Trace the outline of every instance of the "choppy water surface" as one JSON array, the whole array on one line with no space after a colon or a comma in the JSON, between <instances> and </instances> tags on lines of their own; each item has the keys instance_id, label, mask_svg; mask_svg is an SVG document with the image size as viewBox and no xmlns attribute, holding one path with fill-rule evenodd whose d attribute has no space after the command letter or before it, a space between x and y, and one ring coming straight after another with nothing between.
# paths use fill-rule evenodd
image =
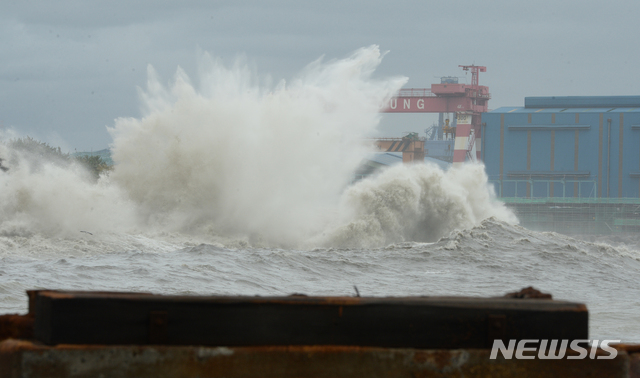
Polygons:
<instances>
[{"instance_id":1,"label":"choppy water surface","mask_svg":"<svg viewBox=\"0 0 640 378\"><path fill-rule=\"evenodd\" d=\"M590 312L590 338L640 341L640 291L636 279L640 273L639 252L620 246L614 248L606 244L584 242L554 233L538 233L490 219L469 230L455 232L435 243L404 242L381 248L354 249L322 248L307 250L270 248L224 247L181 235L123 235L107 237L108 241L97 242L89 235L78 239L32 240L1 238L3 245L14 243L11 252L4 250L0 265L0 312L26 312L25 289L42 288L140 291L169 294L287 295L293 293L316 295L354 295L354 284L364 296L445 295L496 296L531 285L558 298L586 303Z\"/></svg>"},{"instance_id":2,"label":"choppy water surface","mask_svg":"<svg viewBox=\"0 0 640 378\"><path fill-rule=\"evenodd\" d=\"M590 310L591 338L640 341L639 249L633 238L577 240L559 234L534 232L518 226L517 218L492 196L482 165L470 164L444 172L433 165L393 166L378 175L351 185L352 173L372 149L362 142L376 129L381 104L406 82L403 78L373 79L372 75L383 56L374 45L339 61L312 63L291 83L266 84L240 63L229 69L206 55L202 57L200 82L196 86L180 69L172 85L164 87L150 68L148 88L141 92L144 116L139 119L118 119L112 129L114 170L96 182L77 165L44 160L39 155L0 144L0 154L9 170L0 172L0 313L26 312L25 290L38 288L88 290L141 291L164 294L243 295L354 295L354 284L364 296L456 295L493 297L531 285L560 299L585 302Z\"/></svg>"}]
</instances>

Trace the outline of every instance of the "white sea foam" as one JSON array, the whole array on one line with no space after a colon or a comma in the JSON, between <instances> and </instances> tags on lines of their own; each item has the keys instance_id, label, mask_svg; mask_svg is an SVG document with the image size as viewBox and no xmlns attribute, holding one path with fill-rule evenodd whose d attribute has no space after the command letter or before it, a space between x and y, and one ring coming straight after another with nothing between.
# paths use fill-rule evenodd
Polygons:
<instances>
[{"instance_id":1,"label":"white sea foam","mask_svg":"<svg viewBox=\"0 0 640 378\"><path fill-rule=\"evenodd\" d=\"M165 294L283 295L296 292L314 295L353 295L353 284L366 296L413 295L498 295L532 285L559 298L588 303L592 337L638 341L640 304L630 299L640 296L635 279L640 272L639 241L632 237L633 247L584 242L554 233L539 233L509 224L517 221L512 213L494 199L482 166L470 164L444 172L437 167L420 164L395 166L350 186L352 172L369 151L361 141L377 128L379 105L405 82L403 78L372 80L372 74L382 57L377 48L370 46L341 61L311 63L293 82L269 86L242 63L228 68L206 55L202 57L200 84L194 86L180 69L174 82L165 88L150 68L147 88L141 93L144 116L138 119L118 119L112 129L115 171L96 182L78 165L16 153L0 142L0 153L11 170L0 173L0 312L27 311L24 290L38 288L85 290L146 291Z\"/></svg>"},{"instance_id":2,"label":"white sea foam","mask_svg":"<svg viewBox=\"0 0 640 378\"><path fill-rule=\"evenodd\" d=\"M10 151L7 146L3 146L2 156L11 156L9 171L0 173L0 236L26 236L39 233L50 236L67 236L78 235L79 230L90 230L94 232L113 232L129 230L134 226L134 213L127 198L117 185L112 185L106 176L96 184L85 169L77 164L52 160L44 160L35 155L20 151Z\"/></svg>"},{"instance_id":3,"label":"white sea foam","mask_svg":"<svg viewBox=\"0 0 640 378\"><path fill-rule=\"evenodd\" d=\"M258 79L243 64L228 68L207 55L203 56L200 89L196 90L184 73L179 69L174 82L168 89L160 84L151 67L147 89L142 95L147 113L142 119L119 119L111 130L114 139L113 156L116 166L111 179L126 191L148 223L156 227L193 232L208 228L223 234L249 235L255 239L282 244L298 243L322 227L367 151L362 139L377 128L380 105L406 82L404 78L374 80L370 77L383 57L376 46L357 51L347 59L325 63L319 60L311 64L291 83L282 82L273 88L260 87Z\"/></svg>"},{"instance_id":4,"label":"white sea foam","mask_svg":"<svg viewBox=\"0 0 640 378\"><path fill-rule=\"evenodd\" d=\"M433 242L444 236L453 230L470 228L478 224L484 219L491 217L513 224L518 223L515 215L501 203L496 201L481 164L469 164L443 171L435 165L421 164L395 166L370 179L363 180L348 189L343 196L340 208L342 212L339 226L327 234L331 244L346 245L356 247L372 247L384 244L408 241Z\"/></svg>"},{"instance_id":5,"label":"white sea foam","mask_svg":"<svg viewBox=\"0 0 640 378\"><path fill-rule=\"evenodd\" d=\"M373 79L372 75L383 57L376 45L356 51L348 58L325 63L321 59L309 65L292 82L269 85L241 61L230 68L203 52L200 61L200 82L195 86L180 68L172 83L164 87L150 65L147 87L140 91L144 115L140 118L120 118L109 131L113 137L112 151L115 167L111 174L93 184L79 166L42 162L36 166L19 159L0 179L5 188L0 195L1 211L0 232L6 235L32 233L71 237L82 230L94 233L178 232L196 235L216 235L223 240L244 240L257 245L300 246L376 246L405 241L434 241L453 229L471 227L490 215L514 223L515 217L492 199L482 166L472 165L444 172L434 166L422 165L392 167L377 177L349 186L354 171L372 149L362 141L376 131L380 106L406 82L406 78Z\"/></svg>"}]
</instances>

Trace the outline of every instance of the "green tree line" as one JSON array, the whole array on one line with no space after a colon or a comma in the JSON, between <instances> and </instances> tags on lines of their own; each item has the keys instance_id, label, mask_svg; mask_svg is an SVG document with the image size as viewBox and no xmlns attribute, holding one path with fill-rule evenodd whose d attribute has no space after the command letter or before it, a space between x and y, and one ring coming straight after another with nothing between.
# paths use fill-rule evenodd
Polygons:
<instances>
[{"instance_id":1,"label":"green tree line","mask_svg":"<svg viewBox=\"0 0 640 378\"><path fill-rule=\"evenodd\" d=\"M39 141L28 136L23 138L12 139L2 143L7 146L9 151L21 153L32 159L36 159L39 161L48 161L60 164L71 164L76 162L82 165L93 174L96 179L103 173L107 172L113 168L99 156L91 156L87 155L75 156L62 152L61 147L54 147L44 142ZM11 156L2 156L0 159L0 169L6 171L10 168Z\"/></svg>"}]
</instances>

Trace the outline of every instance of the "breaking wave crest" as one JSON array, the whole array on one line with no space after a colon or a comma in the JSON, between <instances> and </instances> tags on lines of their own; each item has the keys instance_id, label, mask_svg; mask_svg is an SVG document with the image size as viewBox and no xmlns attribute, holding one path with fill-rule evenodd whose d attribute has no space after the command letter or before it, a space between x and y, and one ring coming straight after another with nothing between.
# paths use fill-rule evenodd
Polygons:
<instances>
[{"instance_id":1,"label":"breaking wave crest","mask_svg":"<svg viewBox=\"0 0 640 378\"><path fill-rule=\"evenodd\" d=\"M509 222L517 222L514 215L493 200L482 165L468 165L445 172L432 165L395 166L372 178L350 185L354 171L372 149L362 141L375 132L380 118L379 107L406 82L406 78L373 79L372 75L383 57L376 45L356 51L348 58L329 62L315 61L289 83L266 84L241 61L230 68L203 52L200 61L200 82L196 86L180 68L169 86L162 85L151 66L146 90L140 90L144 115L140 118L120 118L109 130L113 138L112 156L116 165L112 172L94 184L79 167L44 163L35 170L25 164L15 163L8 172L0 172L0 217L0 235L25 235L32 233L69 237L83 230L97 234L174 232L195 235L217 236L224 240L245 240L254 245L301 246L379 246L401 241L434 241L454 229L468 228L491 216Z\"/></svg>"},{"instance_id":2,"label":"breaking wave crest","mask_svg":"<svg viewBox=\"0 0 640 378\"><path fill-rule=\"evenodd\" d=\"M70 237L78 236L79 231L90 230L95 233L131 231L135 225L135 214L131 203L120 187L111 183L108 177L104 177L97 183L84 167L70 160L62 160L52 156L47 157L38 152L12 149L10 145L0 144L0 156L4 156L10 169L6 172L0 171L0 237L24 237L39 233L50 236Z\"/></svg>"},{"instance_id":3,"label":"breaking wave crest","mask_svg":"<svg viewBox=\"0 0 640 378\"><path fill-rule=\"evenodd\" d=\"M347 190L342 198L341 207L344 214L341 220L344 224L330 232L329 240L333 244L357 247L372 247L384 244L407 241L424 242L434 242L456 229L460 230L470 228L478 224L484 219L492 217L511 224L518 223L515 215L501 203L495 200L482 165L478 164L467 164L444 171L433 165L415 164L410 166L401 165L390 168L373 178L361 181Z\"/></svg>"},{"instance_id":4,"label":"breaking wave crest","mask_svg":"<svg viewBox=\"0 0 640 378\"><path fill-rule=\"evenodd\" d=\"M205 54L202 59L202 81L198 92L180 69L171 88L160 86L151 67L147 92L142 93L148 113L143 119L119 119L111 132L114 138L113 158L117 166L111 178L130 195L147 225L181 231L198 233L209 230L226 235L248 236L253 240L288 245L299 243L321 228L351 177L368 150L361 140L379 124L379 106L405 82L404 77L378 81L370 77L383 57L377 47L358 50L348 59L327 63L313 62L291 83L281 82L273 88L257 85L258 79L242 64L229 69Z\"/></svg>"}]
</instances>

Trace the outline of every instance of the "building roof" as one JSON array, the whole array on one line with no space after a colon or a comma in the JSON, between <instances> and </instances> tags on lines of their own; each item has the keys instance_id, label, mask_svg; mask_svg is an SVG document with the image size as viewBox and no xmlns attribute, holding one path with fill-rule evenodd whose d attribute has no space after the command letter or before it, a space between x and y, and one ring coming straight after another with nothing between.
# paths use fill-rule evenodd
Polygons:
<instances>
[{"instance_id":1,"label":"building roof","mask_svg":"<svg viewBox=\"0 0 640 378\"><path fill-rule=\"evenodd\" d=\"M525 97L525 108L533 108L537 109L544 108L590 108L594 107L603 108L640 108L640 96L553 96L549 97Z\"/></svg>"},{"instance_id":2,"label":"building roof","mask_svg":"<svg viewBox=\"0 0 640 378\"><path fill-rule=\"evenodd\" d=\"M490 113L540 113L589 113L636 113L640 112L640 106L636 108L621 108L602 107L580 108L536 108L514 107L503 107L487 112Z\"/></svg>"},{"instance_id":3,"label":"building roof","mask_svg":"<svg viewBox=\"0 0 640 378\"><path fill-rule=\"evenodd\" d=\"M607 112L612 113L635 113L640 112L640 96L554 96L550 97L525 97L525 107L502 107L491 111L488 113L560 113L564 112L571 113L602 113Z\"/></svg>"},{"instance_id":4,"label":"building roof","mask_svg":"<svg viewBox=\"0 0 640 378\"><path fill-rule=\"evenodd\" d=\"M367 159L378 164L388 166L386 165L391 165L399 163L402 163L402 153L383 152L385 153L373 153L368 156Z\"/></svg>"}]
</instances>

